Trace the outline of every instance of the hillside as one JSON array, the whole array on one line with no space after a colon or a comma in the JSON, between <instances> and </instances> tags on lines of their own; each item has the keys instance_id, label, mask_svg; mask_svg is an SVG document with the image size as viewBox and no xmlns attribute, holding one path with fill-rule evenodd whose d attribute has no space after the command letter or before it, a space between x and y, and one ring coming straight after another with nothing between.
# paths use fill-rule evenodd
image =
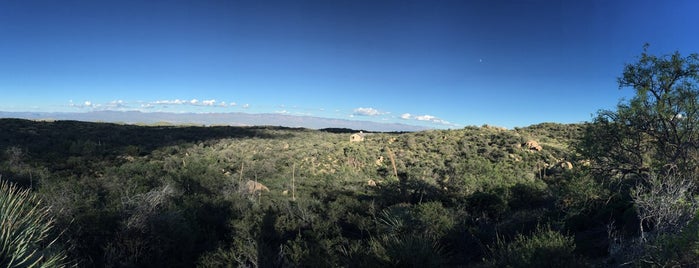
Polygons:
<instances>
[{"instance_id":1,"label":"hillside","mask_svg":"<svg viewBox=\"0 0 699 268\"><path fill-rule=\"evenodd\" d=\"M0 121L3 130L0 140L6 159L61 176L84 176L104 173L106 168L133 163L175 160L186 163L189 158L199 162L203 159L216 159L215 163L205 163L211 168L239 174L240 165L265 166L271 171L261 175L257 169L252 169L261 181L273 184L285 176L290 166L295 166L297 175L316 181L334 179L340 182L377 181L392 181L397 173L431 183L446 182L459 170L459 176L493 177L478 179L478 187L491 183L491 179L506 180L515 183L522 179L542 178L545 167L563 166L574 161L568 146L580 133L580 125L543 124L509 130L487 126L466 128L458 130L434 130L411 133L366 133L366 140L358 143L349 142L349 134L278 127L214 127L140 126L71 121L39 122L23 120L4 119ZM13 175L14 180L21 180L22 176ZM395 160L395 171L390 159ZM254 174L246 174L242 176L248 178Z\"/></svg>"},{"instance_id":2,"label":"hillside","mask_svg":"<svg viewBox=\"0 0 699 268\"><path fill-rule=\"evenodd\" d=\"M383 266L408 261L427 265L461 266L480 263L500 239L513 239L515 234L536 231L539 225L567 229L567 221L578 202L588 202L565 181L581 167L570 147L581 134L581 125L542 124L511 130L485 126L451 130L436 130L408 133L366 133L364 142L350 142L348 133L274 127L210 127L140 126L70 121L40 122L4 118L0 121L1 177L32 189L52 208L72 257L82 265L189 266L196 264L211 266L229 263L246 266L290 265L319 266L345 266L354 263ZM578 248L587 255L606 250L583 238Z\"/></svg>"}]
</instances>

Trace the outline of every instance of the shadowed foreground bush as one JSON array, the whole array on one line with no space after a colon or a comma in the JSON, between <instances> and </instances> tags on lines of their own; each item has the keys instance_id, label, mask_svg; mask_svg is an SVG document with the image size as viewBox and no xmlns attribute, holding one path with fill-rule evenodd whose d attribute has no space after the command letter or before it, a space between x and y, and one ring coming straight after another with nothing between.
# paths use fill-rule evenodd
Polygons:
<instances>
[{"instance_id":1,"label":"shadowed foreground bush","mask_svg":"<svg viewBox=\"0 0 699 268\"><path fill-rule=\"evenodd\" d=\"M494 248L492 258L486 264L487 267L585 267L574 254L575 245L572 238L564 235L556 231L539 227L532 235L526 236L519 234L514 241L507 243L499 241L496 248Z\"/></svg>"},{"instance_id":2,"label":"shadowed foreground bush","mask_svg":"<svg viewBox=\"0 0 699 268\"><path fill-rule=\"evenodd\" d=\"M43 206L37 197L26 190L19 189L14 185L5 181L0 181L0 216L2 220L0 224L0 267L65 267L67 257L64 251L56 248L56 239L52 235L54 220L49 214L49 209Z\"/></svg>"}]
</instances>

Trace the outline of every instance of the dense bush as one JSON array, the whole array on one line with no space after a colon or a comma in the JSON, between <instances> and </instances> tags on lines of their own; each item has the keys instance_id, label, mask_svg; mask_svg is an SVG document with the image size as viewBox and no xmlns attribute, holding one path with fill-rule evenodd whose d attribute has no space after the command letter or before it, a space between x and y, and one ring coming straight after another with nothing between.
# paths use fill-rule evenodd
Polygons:
<instances>
[{"instance_id":1,"label":"dense bush","mask_svg":"<svg viewBox=\"0 0 699 268\"><path fill-rule=\"evenodd\" d=\"M574 254L575 246L573 239L549 228L539 228L532 234L528 236L520 234L515 237L514 241L508 242L501 240L498 243L493 249L492 256L486 262L486 267L583 267L586 265Z\"/></svg>"}]
</instances>

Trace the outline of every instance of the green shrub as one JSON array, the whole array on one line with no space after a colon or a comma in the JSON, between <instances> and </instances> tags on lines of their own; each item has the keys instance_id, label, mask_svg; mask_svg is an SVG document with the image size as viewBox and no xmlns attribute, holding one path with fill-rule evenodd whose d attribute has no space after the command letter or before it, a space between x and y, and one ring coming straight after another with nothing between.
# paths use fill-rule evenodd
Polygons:
<instances>
[{"instance_id":1,"label":"green shrub","mask_svg":"<svg viewBox=\"0 0 699 268\"><path fill-rule=\"evenodd\" d=\"M514 241L507 243L500 239L493 251L492 258L486 262L486 266L491 267L580 267L584 266L573 253L575 246L572 238L550 229L538 228L531 236L517 235Z\"/></svg>"},{"instance_id":2,"label":"green shrub","mask_svg":"<svg viewBox=\"0 0 699 268\"><path fill-rule=\"evenodd\" d=\"M436 241L430 238L421 235L401 234L385 234L378 237L370 239L368 251L364 256L355 257L357 262L367 264L368 267L443 267L446 262L443 251L443 247Z\"/></svg>"},{"instance_id":3,"label":"green shrub","mask_svg":"<svg viewBox=\"0 0 699 268\"><path fill-rule=\"evenodd\" d=\"M49 208L43 206L38 198L27 190L21 190L14 185L5 181L0 181L0 214L2 218L0 225L0 266L5 267L58 267L65 266L67 258L66 253L56 246L57 237L53 236L54 219L49 214Z\"/></svg>"},{"instance_id":4,"label":"green shrub","mask_svg":"<svg viewBox=\"0 0 699 268\"><path fill-rule=\"evenodd\" d=\"M498 219L507 211L508 207L507 203L506 198L503 193L499 193L483 192L479 191L474 193L467 198L467 204L469 205L469 209L472 214L479 217L483 217L489 219Z\"/></svg>"},{"instance_id":5,"label":"green shrub","mask_svg":"<svg viewBox=\"0 0 699 268\"><path fill-rule=\"evenodd\" d=\"M510 194L510 198L508 202L511 209L529 209L544 206L549 203L548 200L550 195L547 188L547 185L541 181L534 181L536 182L522 183L518 183L509 188Z\"/></svg>"},{"instance_id":6,"label":"green shrub","mask_svg":"<svg viewBox=\"0 0 699 268\"><path fill-rule=\"evenodd\" d=\"M675 233L665 232L667 233L659 233L655 236L652 235L657 231L650 232L650 238L644 243L628 246L626 247L632 249L637 246L638 252L629 251L620 253L627 255L621 257L640 266L667 267L697 267L699 264L699 219L696 214L688 225L679 232Z\"/></svg>"},{"instance_id":7,"label":"green shrub","mask_svg":"<svg viewBox=\"0 0 699 268\"><path fill-rule=\"evenodd\" d=\"M444 236L453 229L455 222L452 212L448 209L444 208L442 204L438 202L426 202L414 206L413 215L418 229L422 230L428 236L438 239Z\"/></svg>"}]
</instances>

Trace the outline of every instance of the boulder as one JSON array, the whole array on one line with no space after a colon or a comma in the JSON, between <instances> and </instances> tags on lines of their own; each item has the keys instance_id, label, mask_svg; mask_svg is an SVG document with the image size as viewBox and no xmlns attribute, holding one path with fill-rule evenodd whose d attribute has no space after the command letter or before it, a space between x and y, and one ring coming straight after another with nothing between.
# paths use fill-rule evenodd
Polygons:
<instances>
[{"instance_id":1,"label":"boulder","mask_svg":"<svg viewBox=\"0 0 699 268\"><path fill-rule=\"evenodd\" d=\"M571 170L573 167L572 163L568 161L563 161L565 162L561 162L560 166L564 169L567 170Z\"/></svg>"},{"instance_id":2,"label":"boulder","mask_svg":"<svg viewBox=\"0 0 699 268\"><path fill-rule=\"evenodd\" d=\"M539 145L537 141L533 140L529 140L524 144L524 148L528 149L532 151L540 151L543 149L542 146Z\"/></svg>"},{"instance_id":3,"label":"boulder","mask_svg":"<svg viewBox=\"0 0 699 268\"><path fill-rule=\"evenodd\" d=\"M591 166L591 160L579 160L578 163L582 166L587 167Z\"/></svg>"},{"instance_id":4,"label":"boulder","mask_svg":"<svg viewBox=\"0 0 699 268\"><path fill-rule=\"evenodd\" d=\"M381 156L375 161L375 165L378 166L382 166L383 164L384 158L385 157Z\"/></svg>"}]
</instances>

